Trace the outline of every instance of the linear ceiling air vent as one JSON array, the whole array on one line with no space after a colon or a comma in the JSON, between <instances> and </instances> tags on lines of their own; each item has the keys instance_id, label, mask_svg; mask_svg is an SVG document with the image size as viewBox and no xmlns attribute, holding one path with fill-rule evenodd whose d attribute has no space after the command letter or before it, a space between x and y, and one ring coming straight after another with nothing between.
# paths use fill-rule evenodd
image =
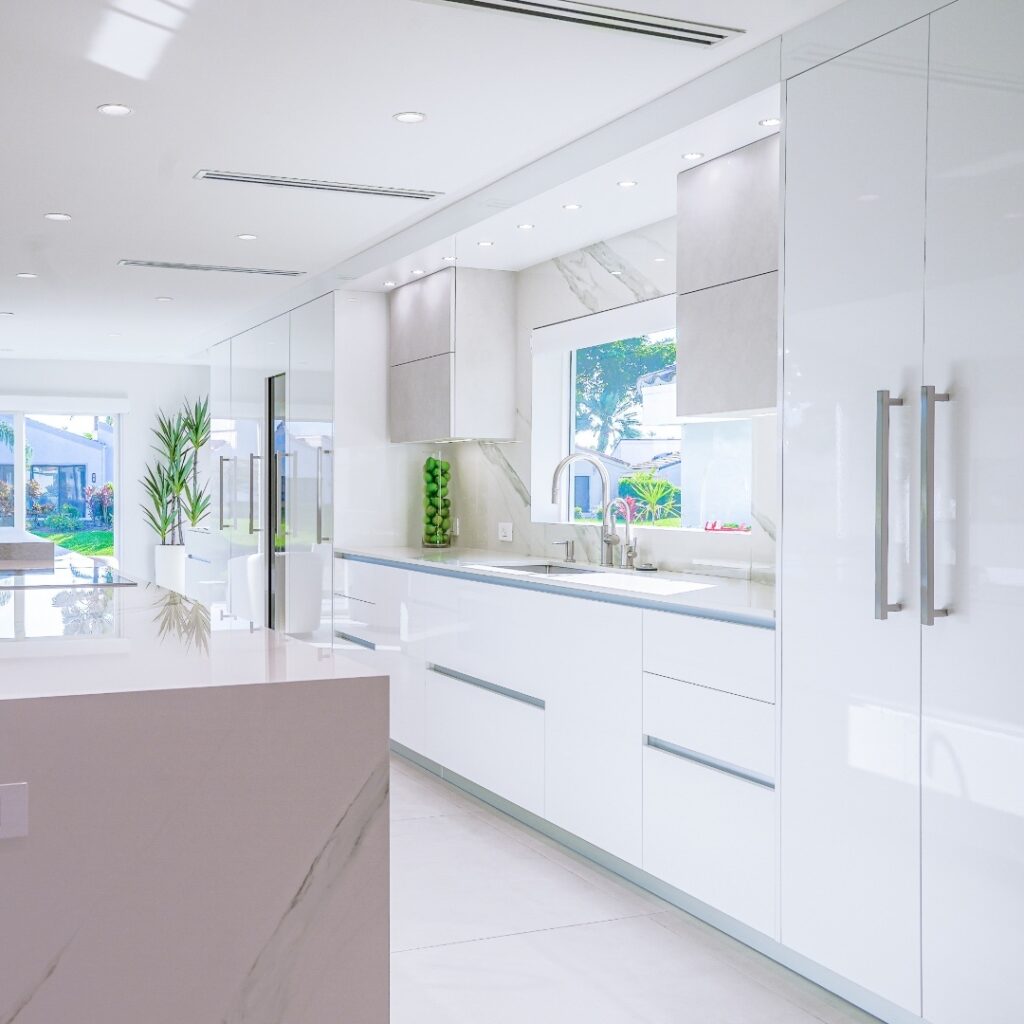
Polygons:
<instances>
[{"instance_id":1,"label":"linear ceiling air vent","mask_svg":"<svg viewBox=\"0 0 1024 1024\"><path fill-rule=\"evenodd\" d=\"M125 259L118 260L118 266L213 272L234 273L256 275L265 275L291 277L304 276L304 271L216 265L212 265L172 262Z\"/></svg>"},{"instance_id":2,"label":"linear ceiling air vent","mask_svg":"<svg viewBox=\"0 0 1024 1024\"><path fill-rule=\"evenodd\" d=\"M710 47L741 34L743 30L585 3L578 3L571 0L448 0L425 0L425 2L521 14L546 19L609 29Z\"/></svg>"},{"instance_id":3,"label":"linear ceiling air vent","mask_svg":"<svg viewBox=\"0 0 1024 1024\"><path fill-rule=\"evenodd\" d=\"M260 184L288 188L386 197L425 200L433 199L445 193L416 189L336 182L271 175L201 169L193 176L197 179L202 179L229 182Z\"/></svg>"}]
</instances>

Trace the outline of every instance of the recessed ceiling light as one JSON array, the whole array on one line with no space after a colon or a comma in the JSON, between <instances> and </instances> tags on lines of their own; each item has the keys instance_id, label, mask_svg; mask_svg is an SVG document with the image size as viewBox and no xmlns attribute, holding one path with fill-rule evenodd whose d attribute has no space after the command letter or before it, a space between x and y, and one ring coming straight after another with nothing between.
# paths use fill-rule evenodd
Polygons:
<instances>
[{"instance_id":1,"label":"recessed ceiling light","mask_svg":"<svg viewBox=\"0 0 1024 1024\"><path fill-rule=\"evenodd\" d=\"M612 270L610 272L612 276L622 276L623 272L622 270Z\"/></svg>"},{"instance_id":2,"label":"recessed ceiling light","mask_svg":"<svg viewBox=\"0 0 1024 1024\"><path fill-rule=\"evenodd\" d=\"M116 117L122 117L132 115L133 109L126 105L118 103L106 103L98 106L97 111L107 116Z\"/></svg>"},{"instance_id":3,"label":"recessed ceiling light","mask_svg":"<svg viewBox=\"0 0 1024 1024\"><path fill-rule=\"evenodd\" d=\"M170 302L174 301L173 297L165 296L158 296L155 301L162 302Z\"/></svg>"},{"instance_id":4,"label":"recessed ceiling light","mask_svg":"<svg viewBox=\"0 0 1024 1024\"><path fill-rule=\"evenodd\" d=\"M453 256L445 256L442 261L452 263L457 262L457 257Z\"/></svg>"},{"instance_id":5,"label":"recessed ceiling light","mask_svg":"<svg viewBox=\"0 0 1024 1024\"><path fill-rule=\"evenodd\" d=\"M562 206L563 210L570 211L577 211L582 208L581 204L577 203L567 203Z\"/></svg>"},{"instance_id":6,"label":"recessed ceiling light","mask_svg":"<svg viewBox=\"0 0 1024 1024\"><path fill-rule=\"evenodd\" d=\"M236 236L239 240L248 241L256 240L257 236L253 234L247 233L243 233Z\"/></svg>"},{"instance_id":7,"label":"recessed ceiling light","mask_svg":"<svg viewBox=\"0 0 1024 1024\"><path fill-rule=\"evenodd\" d=\"M68 222L72 219L69 214L57 212L51 212L44 215L45 219L58 222Z\"/></svg>"},{"instance_id":8,"label":"recessed ceiling light","mask_svg":"<svg viewBox=\"0 0 1024 1024\"><path fill-rule=\"evenodd\" d=\"M415 276L421 276L425 274L425 271L422 269L415 269L411 272Z\"/></svg>"},{"instance_id":9,"label":"recessed ceiling light","mask_svg":"<svg viewBox=\"0 0 1024 1024\"><path fill-rule=\"evenodd\" d=\"M425 113L414 111L405 111L394 114L393 117L396 121L407 124L423 122L427 118Z\"/></svg>"},{"instance_id":10,"label":"recessed ceiling light","mask_svg":"<svg viewBox=\"0 0 1024 1024\"><path fill-rule=\"evenodd\" d=\"M662 263L667 261L667 258L663 256L659 256L661 257L656 257L654 258L654 262L658 263Z\"/></svg>"},{"instance_id":11,"label":"recessed ceiling light","mask_svg":"<svg viewBox=\"0 0 1024 1024\"><path fill-rule=\"evenodd\" d=\"M8 311L0 311L0 316L5 316L10 317L16 315L12 312Z\"/></svg>"},{"instance_id":12,"label":"recessed ceiling light","mask_svg":"<svg viewBox=\"0 0 1024 1024\"><path fill-rule=\"evenodd\" d=\"M683 154L684 158L689 161L694 161L699 160L703 158L705 154L701 152L694 151Z\"/></svg>"},{"instance_id":13,"label":"recessed ceiling light","mask_svg":"<svg viewBox=\"0 0 1024 1024\"><path fill-rule=\"evenodd\" d=\"M392 280L387 280L383 282L383 286L389 288L396 286L396 282Z\"/></svg>"},{"instance_id":14,"label":"recessed ceiling light","mask_svg":"<svg viewBox=\"0 0 1024 1024\"><path fill-rule=\"evenodd\" d=\"M23 272L15 274L18 279L35 279L39 276L34 273Z\"/></svg>"},{"instance_id":15,"label":"recessed ceiling light","mask_svg":"<svg viewBox=\"0 0 1024 1024\"><path fill-rule=\"evenodd\" d=\"M781 119L777 117L769 117L758 122L760 126L767 128L776 127L781 124Z\"/></svg>"},{"instance_id":16,"label":"recessed ceiling light","mask_svg":"<svg viewBox=\"0 0 1024 1024\"><path fill-rule=\"evenodd\" d=\"M493 247L495 243L490 240L481 240L476 243L480 247Z\"/></svg>"},{"instance_id":17,"label":"recessed ceiling light","mask_svg":"<svg viewBox=\"0 0 1024 1024\"><path fill-rule=\"evenodd\" d=\"M625 189L633 188L637 186L638 182L634 180L622 180L617 182L618 187Z\"/></svg>"},{"instance_id":18,"label":"recessed ceiling light","mask_svg":"<svg viewBox=\"0 0 1024 1024\"><path fill-rule=\"evenodd\" d=\"M523 231L527 231L535 229L535 225L531 223L523 223L518 225L517 224L517 229Z\"/></svg>"}]
</instances>

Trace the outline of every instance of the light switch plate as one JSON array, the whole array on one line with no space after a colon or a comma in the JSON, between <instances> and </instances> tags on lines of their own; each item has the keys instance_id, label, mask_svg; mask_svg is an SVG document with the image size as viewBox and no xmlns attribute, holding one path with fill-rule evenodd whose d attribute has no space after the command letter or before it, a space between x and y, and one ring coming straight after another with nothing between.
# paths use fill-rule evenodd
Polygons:
<instances>
[{"instance_id":1,"label":"light switch plate","mask_svg":"<svg viewBox=\"0 0 1024 1024\"><path fill-rule=\"evenodd\" d=\"M499 522L498 527L498 540L504 542L512 542L513 538L513 522Z\"/></svg>"},{"instance_id":2,"label":"light switch plate","mask_svg":"<svg viewBox=\"0 0 1024 1024\"><path fill-rule=\"evenodd\" d=\"M0 785L0 840L28 836L28 782L17 783Z\"/></svg>"}]
</instances>

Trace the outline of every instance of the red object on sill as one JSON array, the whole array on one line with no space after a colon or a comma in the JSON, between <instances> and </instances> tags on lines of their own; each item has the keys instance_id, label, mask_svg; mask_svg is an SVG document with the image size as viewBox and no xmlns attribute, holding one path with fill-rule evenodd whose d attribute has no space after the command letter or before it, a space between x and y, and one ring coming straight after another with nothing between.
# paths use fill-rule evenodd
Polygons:
<instances>
[{"instance_id":1,"label":"red object on sill","mask_svg":"<svg viewBox=\"0 0 1024 1024\"><path fill-rule=\"evenodd\" d=\"M739 532L746 533L751 531L751 527L749 524L731 523L721 523L718 521L707 521L704 526L705 532Z\"/></svg>"}]
</instances>

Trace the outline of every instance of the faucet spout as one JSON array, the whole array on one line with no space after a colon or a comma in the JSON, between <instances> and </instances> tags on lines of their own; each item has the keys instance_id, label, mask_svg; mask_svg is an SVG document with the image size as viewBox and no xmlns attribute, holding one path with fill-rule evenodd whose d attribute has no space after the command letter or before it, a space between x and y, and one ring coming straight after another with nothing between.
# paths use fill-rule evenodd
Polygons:
<instances>
[{"instance_id":1,"label":"faucet spout","mask_svg":"<svg viewBox=\"0 0 1024 1024\"><path fill-rule=\"evenodd\" d=\"M552 481L552 503L558 506L560 499L559 492L563 473L571 463L579 461L586 462L594 466L602 483L602 500L606 507L605 512L606 519L608 514L607 509L611 500L611 487L609 475L607 469L597 456L584 452L573 452L561 459L555 468ZM602 549L601 566L609 566L613 565L612 554L612 544L608 539L608 531L602 527ZM616 535L615 542L619 539Z\"/></svg>"}]
</instances>

